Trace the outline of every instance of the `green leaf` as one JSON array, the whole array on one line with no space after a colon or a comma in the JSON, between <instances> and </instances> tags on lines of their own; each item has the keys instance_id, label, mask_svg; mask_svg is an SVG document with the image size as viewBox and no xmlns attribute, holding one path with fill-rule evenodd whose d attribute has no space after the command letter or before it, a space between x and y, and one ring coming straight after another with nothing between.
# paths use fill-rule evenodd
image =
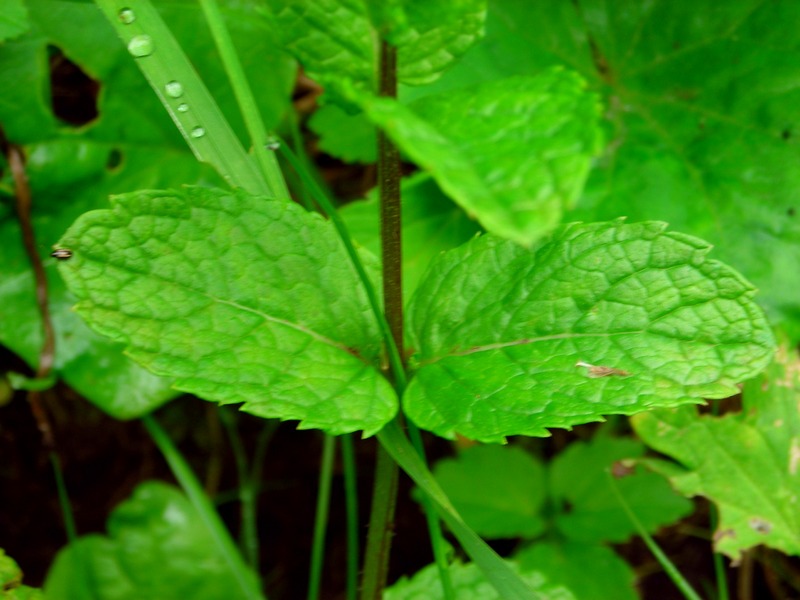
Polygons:
<instances>
[{"instance_id":1,"label":"green leaf","mask_svg":"<svg viewBox=\"0 0 800 600\"><path fill-rule=\"evenodd\" d=\"M23 575L22 571L16 561L6 554L3 548L0 548L0 600L43 600L44 597L41 590L37 588L33 588L22 584Z\"/></svg>"},{"instance_id":2,"label":"green leaf","mask_svg":"<svg viewBox=\"0 0 800 600\"><path fill-rule=\"evenodd\" d=\"M419 426L451 439L457 434L483 441L502 441L508 435L547 435L548 427L564 427L602 419L603 414L631 414L657 407L668 407L736 394L736 383L753 376L768 362L775 342L762 311L753 301L754 289L735 270L707 257L710 246L695 238L666 230L665 224L656 222L629 224L618 222L568 225L530 250L488 234L440 256L432 265L413 298L408 311L409 345L417 351L410 363L417 370L403 397L406 413Z\"/></svg>"},{"instance_id":3,"label":"green leaf","mask_svg":"<svg viewBox=\"0 0 800 600\"><path fill-rule=\"evenodd\" d=\"M419 571L411 578L402 578L385 590L384 600L438 600L444 598L436 564L431 564ZM477 566L471 563L467 564L455 563L450 566L449 570L457 600L501 600L502 598L486 579ZM521 573L521 578L531 587L537 600L571 600L575 598L566 587L552 585L538 572ZM520 571L517 565L511 561L506 561L516 573Z\"/></svg>"},{"instance_id":4,"label":"green leaf","mask_svg":"<svg viewBox=\"0 0 800 600\"><path fill-rule=\"evenodd\" d=\"M429 2L425 0L397 0L386 6L363 0L269 0L275 34L280 37L284 45L303 65L308 74L319 81L335 87L345 81L352 81L360 90L377 91L376 78L378 60L376 34L370 21L371 15L378 25L398 46L398 81L415 85L433 81L481 37L486 9L486 0L464 0L457 2Z\"/></svg>"},{"instance_id":5,"label":"green leaf","mask_svg":"<svg viewBox=\"0 0 800 600\"><path fill-rule=\"evenodd\" d=\"M574 442L550 464L551 495L564 511L555 517L557 527L568 539L587 544L602 542L623 542L637 532L608 483L608 472L616 461L641 457L645 446L633 440L595 437L590 443ZM647 532L655 532L659 527L673 522L692 513L693 505L672 490L666 480L658 474L640 469L618 481L618 487Z\"/></svg>"},{"instance_id":6,"label":"green leaf","mask_svg":"<svg viewBox=\"0 0 800 600\"><path fill-rule=\"evenodd\" d=\"M479 231L478 225L467 217L450 199L445 196L429 176L423 174L404 179L401 183L402 208L403 262L403 289L406 303L434 257L443 251L451 249L469 240ZM353 238L377 256L380 256L380 230L379 205L377 194L373 192L368 200L353 202L343 207L340 212Z\"/></svg>"},{"instance_id":7,"label":"green leaf","mask_svg":"<svg viewBox=\"0 0 800 600\"><path fill-rule=\"evenodd\" d=\"M392 99L371 97L359 100L369 118L383 129L408 156L432 174L444 191L469 213L474 215L487 230L529 246L560 223L563 211L573 205L581 191L593 156L600 148L600 134L597 125L599 106L595 96L585 92L583 80L574 73L555 68L536 77L514 78L488 83L473 89L426 97L407 107Z\"/></svg>"},{"instance_id":8,"label":"green leaf","mask_svg":"<svg viewBox=\"0 0 800 600\"><path fill-rule=\"evenodd\" d=\"M434 475L444 491L467 523L475 532L485 538L535 537L543 532L545 524L540 512L544 505L546 481L544 469L540 462L523 450L515 447L493 446L477 446L464 450L457 458L438 461L434 469Z\"/></svg>"},{"instance_id":9,"label":"green leaf","mask_svg":"<svg viewBox=\"0 0 800 600\"><path fill-rule=\"evenodd\" d=\"M48 600L137 600L142 598L215 600L221 598L258 598L250 592L257 587L254 574L248 582L238 581L209 531L191 504L180 491L164 483L152 481L141 484L130 498L116 508L108 521L108 537L95 534L81 538L60 552L47 576L44 589Z\"/></svg>"},{"instance_id":10,"label":"green leaf","mask_svg":"<svg viewBox=\"0 0 800 600\"><path fill-rule=\"evenodd\" d=\"M795 34L800 24L800 5L746 0L721 4L715 1L634 3L620 11L613 3L592 1L576 5L553 0L532 3L515 0L490 0L486 37L435 85L447 90L512 74L533 74L554 63L578 70L593 90L603 93L610 144L590 176L585 194L570 219L594 221L626 216L632 220L659 219L680 230L713 242L720 259L734 265L763 292L760 300L772 322L784 324L795 341L800 338L800 268L800 172L795 167L800 159L796 108L800 102L800 91L794 84L800 77L800 42Z\"/></svg>"},{"instance_id":11,"label":"green leaf","mask_svg":"<svg viewBox=\"0 0 800 600\"><path fill-rule=\"evenodd\" d=\"M335 104L328 104L316 110L308 121L308 127L319 136L319 150L348 162L374 163L377 159L377 135L374 126L368 121L363 113L351 115Z\"/></svg>"},{"instance_id":12,"label":"green leaf","mask_svg":"<svg viewBox=\"0 0 800 600\"><path fill-rule=\"evenodd\" d=\"M797 399L800 392L800 363L796 352L783 346L766 372L745 386L742 412L721 417L699 416L692 408L673 412L662 411L638 416L632 421L639 436L651 447L673 458L681 464L650 462L654 467L668 475L677 489L688 496L701 495L715 503L719 510L719 522L714 538L716 550L738 561L742 552L756 545L763 544L792 555L800 555L800 514L797 510L797 499L800 495L800 417L797 410Z\"/></svg>"},{"instance_id":13,"label":"green leaf","mask_svg":"<svg viewBox=\"0 0 800 600\"><path fill-rule=\"evenodd\" d=\"M527 547L515 555L514 559L520 566L521 572L536 571L542 574L552 585L562 585L571 591L577 600L638 600L639 596L635 589L636 576L631 567L612 550L606 546L567 541L563 543L551 542L540 542Z\"/></svg>"},{"instance_id":14,"label":"green leaf","mask_svg":"<svg viewBox=\"0 0 800 600\"><path fill-rule=\"evenodd\" d=\"M13 38L27 31L30 25L29 23L27 10L22 0L4 0L2 12L0 14L0 43L11 38Z\"/></svg>"},{"instance_id":15,"label":"green leaf","mask_svg":"<svg viewBox=\"0 0 800 600\"><path fill-rule=\"evenodd\" d=\"M143 191L113 198L113 209L83 214L59 243L74 250L73 258L59 265L62 276L80 301L76 309L96 330L128 345L128 354L155 373L176 378L175 387L221 403L244 402L243 410L262 417L300 420L302 428L320 428L335 434L362 430L372 435L395 415L398 400L386 379L373 367L381 351L380 337L362 286L332 226L318 215L306 212L297 205L237 193L189 187L183 191Z\"/></svg>"}]
</instances>

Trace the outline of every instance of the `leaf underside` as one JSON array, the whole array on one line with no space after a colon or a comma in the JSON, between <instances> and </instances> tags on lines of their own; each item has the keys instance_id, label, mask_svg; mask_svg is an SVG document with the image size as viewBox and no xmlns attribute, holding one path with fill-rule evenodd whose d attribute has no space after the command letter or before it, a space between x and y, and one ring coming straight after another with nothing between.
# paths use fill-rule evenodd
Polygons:
<instances>
[{"instance_id":1,"label":"leaf underside","mask_svg":"<svg viewBox=\"0 0 800 600\"><path fill-rule=\"evenodd\" d=\"M736 394L735 383L756 375L768 360L775 343L764 315L753 300L754 288L732 269L706 256L711 247L697 238L665 231L666 225L657 221L634 224L619 222L568 225L531 250L488 235L442 255L428 271L409 307L409 341L416 352L411 361L418 369L403 398L405 411L419 426L451 439L457 434L484 441L503 441L506 435L547 435L547 427L565 427L601 419L604 414L632 414L652 408L673 406Z\"/></svg>"},{"instance_id":2,"label":"leaf underside","mask_svg":"<svg viewBox=\"0 0 800 600\"><path fill-rule=\"evenodd\" d=\"M86 213L70 229L59 244L73 250L74 257L60 265L61 274L80 301L76 309L97 331L125 343L130 356L155 373L176 378L175 387L221 403L244 402L242 410L263 417L301 420L300 428L320 428L335 434L360 430L371 435L396 414L397 401L389 382L372 366L379 358L380 339L361 284L329 222L294 205L238 193L189 187L180 192L146 191L115 197L112 209Z\"/></svg>"}]
</instances>

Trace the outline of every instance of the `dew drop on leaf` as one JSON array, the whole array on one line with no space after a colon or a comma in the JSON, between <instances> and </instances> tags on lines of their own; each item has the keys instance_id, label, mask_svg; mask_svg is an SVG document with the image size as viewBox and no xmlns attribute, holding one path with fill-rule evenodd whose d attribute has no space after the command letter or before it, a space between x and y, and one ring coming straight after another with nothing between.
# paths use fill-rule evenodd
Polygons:
<instances>
[{"instance_id":1,"label":"dew drop on leaf","mask_svg":"<svg viewBox=\"0 0 800 600\"><path fill-rule=\"evenodd\" d=\"M193 128L190 135L194 138L200 138L204 136L205 134L205 129L202 127L198 126Z\"/></svg>"},{"instance_id":2,"label":"dew drop on leaf","mask_svg":"<svg viewBox=\"0 0 800 600\"><path fill-rule=\"evenodd\" d=\"M172 98L178 98L182 96L184 92L184 90L181 83L177 81L169 81L165 86L165 91L166 95Z\"/></svg>"},{"instance_id":3,"label":"dew drop on leaf","mask_svg":"<svg viewBox=\"0 0 800 600\"><path fill-rule=\"evenodd\" d=\"M131 39L127 46L130 54L136 58L141 58L146 57L152 54L154 50L152 39L149 35L143 34Z\"/></svg>"},{"instance_id":4,"label":"dew drop on leaf","mask_svg":"<svg viewBox=\"0 0 800 600\"><path fill-rule=\"evenodd\" d=\"M128 8L125 8L119 11L119 20L124 24L129 24L133 23L136 19L134 11Z\"/></svg>"},{"instance_id":5,"label":"dew drop on leaf","mask_svg":"<svg viewBox=\"0 0 800 600\"><path fill-rule=\"evenodd\" d=\"M181 103L177 108L178 112L182 112L183 113L188 112L189 108L188 104L184 103Z\"/></svg>"}]
</instances>

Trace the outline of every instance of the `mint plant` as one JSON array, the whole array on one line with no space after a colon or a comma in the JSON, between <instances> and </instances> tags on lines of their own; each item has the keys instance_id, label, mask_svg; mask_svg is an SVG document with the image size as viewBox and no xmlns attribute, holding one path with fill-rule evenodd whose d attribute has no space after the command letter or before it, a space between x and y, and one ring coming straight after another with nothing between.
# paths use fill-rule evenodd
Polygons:
<instances>
[{"instance_id":1,"label":"mint plant","mask_svg":"<svg viewBox=\"0 0 800 600\"><path fill-rule=\"evenodd\" d=\"M593 6L519 5L505 0L450 2L326 0L154 7L146 0L77 3L25 0L0 23L0 75L9 90L0 118L9 151L24 148L34 214L0 214L4 238L19 242L0 267L8 284L0 292L16 317L0 319L0 341L34 367L52 362L54 373L117 419L143 417L188 495L147 483L109 520L109 537L74 541L57 559L45 586L46 597L111 597L260 596L258 585L150 412L181 392L335 436L376 436L381 445L361 598L377 598L384 592L398 464L417 484L437 563L393 587L385 597L406 598L434 586L440 597L587 598L570 564L584 559L614 566L606 597L633 597L630 570L604 545L632 534L597 464L628 457L667 476L681 494L708 496L720 509L715 548L733 558L759 542L796 555L794 447L788 392L765 393L793 370L787 361L743 388L747 415L699 417L692 405L732 396L774 360L774 328L797 341L797 306L787 265L797 253L790 116L780 85L763 75L759 24L776 18L774 7L692 7L693 13L661 1L618 15ZM490 446L473 450L496 460L484 475L528 481L528 487L509 487L511 523L497 517L497 498L464 499L465 482L455 485L426 465L420 429L443 438L495 443L602 420L609 415L630 415L641 440L679 462L648 460L638 442L574 444L548 466ZM347 159L377 159L378 185L373 198L338 209L310 171L302 146L276 137L300 139L289 98L297 63L326 90L312 125L329 151ZM98 120L74 132L62 126L40 92L48 85L42 57L55 46L103 85ZM687 513L689 506L652 473L639 473L619 486L647 534ZM718 484L720 467L700 460L710 449L742 442L747 449L735 462L753 483L745 498ZM509 563L476 536L518 536L528 543ZM36 293L51 305L56 351L44 349ZM6 157L2 192L9 200L22 198L18 164ZM465 550L459 561L448 560L440 519ZM158 574L158 586L146 580L119 582L132 564ZM39 256L26 256L22 249L28 228L37 234ZM573 506L546 523L541 511L546 498L556 509ZM167 506L181 513L182 530L173 536ZM420 173L401 180L400 155ZM722 68L732 43L740 57L735 67ZM43 387L52 373L37 368L38 380L23 385ZM293 202L283 172L292 173L293 191L307 206ZM38 86L20 84L20 73L33 73ZM186 561L213 565L206 570L186 568ZM207 60L212 42L222 66ZM318 573L321 534L311 572ZM47 266L47 282L30 263ZM153 500L133 517L144 496ZM762 491L780 489L777 502ZM361 134L347 139L352 122Z\"/></svg>"}]
</instances>

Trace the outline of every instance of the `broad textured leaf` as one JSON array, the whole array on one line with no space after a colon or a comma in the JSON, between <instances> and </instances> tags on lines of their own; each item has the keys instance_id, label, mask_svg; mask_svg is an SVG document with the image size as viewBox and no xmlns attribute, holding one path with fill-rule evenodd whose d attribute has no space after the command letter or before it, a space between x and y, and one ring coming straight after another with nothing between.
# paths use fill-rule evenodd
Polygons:
<instances>
[{"instance_id":1,"label":"broad textured leaf","mask_svg":"<svg viewBox=\"0 0 800 600\"><path fill-rule=\"evenodd\" d=\"M403 284L404 298L408 300L433 258L443 251L451 249L467 241L481 229L471 220L449 199L444 195L435 183L427 175L417 175L402 182L401 187L403 206ZM348 204L340 210L352 237L376 255L380 256L380 222L378 200L374 192L369 199Z\"/></svg>"},{"instance_id":2,"label":"broad textured leaf","mask_svg":"<svg viewBox=\"0 0 800 600\"><path fill-rule=\"evenodd\" d=\"M598 126L599 105L595 96L584 91L584 81L574 73L555 68L536 77L520 77L485 84L473 89L427 97L408 106L387 98L364 98L361 103L369 118L383 129L408 156L432 174L444 191L468 212L476 217L487 230L528 246L558 225L565 210L573 205L581 191L593 157L600 149L600 134Z\"/></svg>"},{"instance_id":3,"label":"broad textured leaf","mask_svg":"<svg viewBox=\"0 0 800 600\"><path fill-rule=\"evenodd\" d=\"M116 508L108 520L108 536L94 534L80 538L58 554L45 583L45 593L48 600L138 600L145 598L164 600L217 600L221 598L245 598L244 592L210 532L188 499L176 488L160 482L146 482L138 487L130 498Z\"/></svg>"},{"instance_id":4,"label":"broad textured leaf","mask_svg":"<svg viewBox=\"0 0 800 600\"><path fill-rule=\"evenodd\" d=\"M487 446L476 446L465 450L457 458L440 460L433 469L437 480L467 524L481 537L494 538L535 537L544 531L545 522L540 514L545 500L545 471L540 462L520 448L491 445Z\"/></svg>"},{"instance_id":5,"label":"broad textured leaf","mask_svg":"<svg viewBox=\"0 0 800 600\"><path fill-rule=\"evenodd\" d=\"M370 14L393 40L398 47L398 80L404 83L418 85L434 80L482 36L486 9L486 0L462 0L458 2L430 2L426 0L402 0L387 6L371 3L371 13L365 0L269 0L274 29L286 48L296 56L310 76L335 87L344 80L351 81L362 90L375 91L378 60L376 40L378 36L370 20Z\"/></svg>"},{"instance_id":6,"label":"broad textured leaf","mask_svg":"<svg viewBox=\"0 0 800 600\"><path fill-rule=\"evenodd\" d=\"M555 585L562 585L570 590L577 600L638 600L639 596L634 587L636 575L630 566L611 549L605 546L567 541L563 543L553 542L540 542L527 547L515 555L514 559L520 566L521 572L537 571L546 577L548 581Z\"/></svg>"},{"instance_id":7,"label":"broad textured leaf","mask_svg":"<svg viewBox=\"0 0 800 600\"><path fill-rule=\"evenodd\" d=\"M586 544L605 542L624 542L637 531L608 482L608 473L616 461L641 457L645 446L633 440L596 437L590 443L574 442L550 464L550 492L554 500L564 510L555 516L556 526L567 539ZM693 504L674 492L663 476L641 469L620 479L616 484L634 513L648 532L654 532L661 526L669 524L692 513Z\"/></svg>"},{"instance_id":8,"label":"broad textured leaf","mask_svg":"<svg viewBox=\"0 0 800 600\"><path fill-rule=\"evenodd\" d=\"M417 572L412 578L402 578L384 591L384 600L439 600L444 598L437 567L434 563ZM453 563L449 570L455 594L459 600L502 600L495 590L489 583L475 564ZM536 600L574 600L574 596L567 588L549 584L539 572L520 573L522 578L535 593ZM512 561L508 561L514 570L521 571Z\"/></svg>"},{"instance_id":9,"label":"broad textured leaf","mask_svg":"<svg viewBox=\"0 0 800 600\"><path fill-rule=\"evenodd\" d=\"M506 435L547 435L548 427L565 427L601 419L603 414L626 414L736 394L736 383L757 374L768 362L775 343L763 313L753 300L754 288L732 269L707 257L710 247L696 238L665 230L665 224L656 222L629 224L618 222L566 226L531 250L487 234L437 258L419 287L408 309L409 343L416 353L411 359L416 372L404 396L405 411L419 426L451 439L457 434L485 441L502 441Z\"/></svg>"},{"instance_id":10,"label":"broad textured leaf","mask_svg":"<svg viewBox=\"0 0 800 600\"><path fill-rule=\"evenodd\" d=\"M60 266L61 274L80 301L76 310L100 332L128 345L128 355L158 374L176 378L176 388L225 403L244 402L243 410L260 416L301 420L300 426L342 433L363 429L368 435L380 429L397 411L397 401L387 380L372 366L380 354L380 337L360 282L332 226L318 215L306 212L297 205L237 193L189 187L182 192L154 191L128 194L113 199L113 209L84 214L59 242L74 251L74 257Z\"/></svg>"},{"instance_id":11,"label":"broad textured leaf","mask_svg":"<svg viewBox=\"0 0 800 600\"><path fill-rule=\"evenodd\" d=\"M657 219L714 244L721 259L735 266L762 291L760 299L772 321L787 326L795 341L800 338L800 268L800 171L796 167L800 158L798 119L800 66L800 4L743 0L722 4L713 0L691 2L652 1L619 5L601 0L582 0L579 4L550 0L534 3L518 0L490 0L486 37L434 86L449 89L513 74L533 74L555 63L575 69L605 98L607 127L611 135L607 151L590 176L584 196L569 219L594 221L626 216L632 220Z\"/></svg>"},{"instance_id":12,"label":"broad textured leaf","mask_svg":"<svg viewBox=\"0 0 800 600\"><path fill-rule=\"evenodd\" d=\"M714 538L716 550L738 560L742 552L756 545L763 544L793 555L800 555L800 513L797 508L800 489L800 422L796 403L800 395L800 363L795 352L782 347L775 361L762 375L745 386L743 394L743 412L718 418L698 415L695 410L685 409L674 412L661 411L637 416L633 421L637 432L649 446L674 458L679 464L651 463L660 471L668 475L679 490L689 496L702 495L716 504L719 510L719 522Z\"/></svg>"}]
</instances>

